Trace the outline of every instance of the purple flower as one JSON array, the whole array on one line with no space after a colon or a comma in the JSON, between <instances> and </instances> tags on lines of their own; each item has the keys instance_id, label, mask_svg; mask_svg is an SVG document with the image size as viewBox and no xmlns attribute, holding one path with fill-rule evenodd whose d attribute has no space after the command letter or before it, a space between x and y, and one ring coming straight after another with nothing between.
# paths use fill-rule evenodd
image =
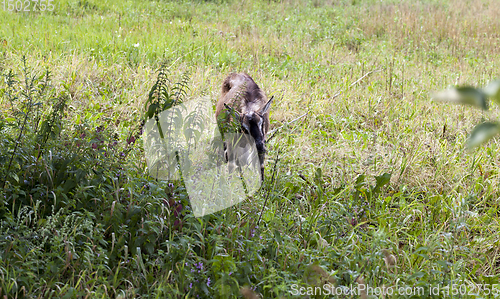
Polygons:
<instances>
[{"instance_id":1,"label":"purple flower","mask_svg":"<svg viewBox=\"0 0 500 299\"><path fill-rule=\"evenodd\" d=\"M211 282L210 278L207 278L207 286L209 287Z\"/></svg>"},{"instance_id":2,"label":"purple flower","mask_svg":"<svg viewBox=\"0 0 500 299\"><path fill-rule=\"evenodd\" d=\"M190 283L189 286L190 289L192 289L192 283Z\"/></svg>"},{"instance_id":3,"label":"purple flower","mask_svg":"<svg viewBox=\"0 0 500 299\"><path fill-rule=\"evenodd\" d=\"M196 268L203 270L203 263L201 262L197 263L199 264L195 264L196 266Z\"/></svg>"},{"instance_id":4,"label":"purple flower","mask_svg":"<svg viewBox=\"0 0 500 299\"><path fill-rule=\"evenodd\" d=\"M92 147L93 149L97 149L97 144L96 143L92 143Z\"/></svg>"},{"instance_id":5,"label":"purple flower","mask_svg":"<svg viewBox=\"0 0 500 299\"><path fill-rule=\"evenodd\" d=\"M233 273L234 272L229 272L229 276L231 276Z\"/></svg>"}]
</instances>

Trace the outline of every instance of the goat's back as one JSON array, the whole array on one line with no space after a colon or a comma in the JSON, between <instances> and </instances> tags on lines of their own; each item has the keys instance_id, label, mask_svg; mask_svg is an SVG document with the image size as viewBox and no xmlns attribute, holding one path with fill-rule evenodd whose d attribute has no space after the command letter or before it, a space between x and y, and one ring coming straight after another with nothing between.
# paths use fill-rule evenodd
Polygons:
<instances>
[{"instance_id":1,"label":"goat's back","mask_svg":"<svg viewBox=\"0 0 500 299\"><path fill-rule=\"evenodd\" d=\"M257 112L264 107L267 102L267 99L264 93L250 76L244 73L232 73L227 76L222 85L220 98L216 106L216 118L225 108L224 104L237 110L241 114L245 114L252 111ZM267 133L269 125L269 114L268 112L263 115L265 132Z\"/></svg>"}]
</instances>

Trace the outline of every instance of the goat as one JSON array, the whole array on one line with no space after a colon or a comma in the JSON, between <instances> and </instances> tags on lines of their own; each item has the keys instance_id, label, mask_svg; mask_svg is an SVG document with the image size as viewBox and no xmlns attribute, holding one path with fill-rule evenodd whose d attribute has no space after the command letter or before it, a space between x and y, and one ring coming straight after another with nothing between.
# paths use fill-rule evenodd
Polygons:
<instances>
[{"instance_id":1,"label":"goat","mask_svg":"<svg viewBox=\"0 0 500 299\"><path fill-rule=\"evenodd\" d=\"M217 102L215 115L220 128L229 125L235 118L240 129L246 136L250 135L253 139L257 151L260 167L261 181L264 181L264 165L266 149L265 144L266 136L269 129L269 112L273 97L269 100L255 82L248 74L242 73L231 73L224 81L222 85L220 100ZM224 143L225 157L226 162L238 161L235 156L240 154L235 148L237 144L228 144L227 139ZM246 143L241 147L246 148ZM226 113L222 113L226 109Z\"/></svg>"}]
</instances>

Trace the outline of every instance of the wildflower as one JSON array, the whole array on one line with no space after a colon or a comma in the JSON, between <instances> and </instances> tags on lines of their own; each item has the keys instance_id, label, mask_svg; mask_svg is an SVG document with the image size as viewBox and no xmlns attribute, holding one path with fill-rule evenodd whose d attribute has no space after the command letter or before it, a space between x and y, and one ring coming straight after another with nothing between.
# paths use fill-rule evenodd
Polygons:
<instances>
[{"instance_id":1,"label":"wildflower","mask_svg":"<svg viewBox=\"0 0 500 299\"><path fill-rule=\"evenodd\" d=\"M190 289L192 289L192 283L190 283L189 286Z\"/></svg>"},{"instance_id":2,"label":"wildflower","mask_svg":"<svg viewBox=\"0 0 500 299\"><path fill-rule=\"evenodd\" d=\"M203 270L203 266L202 262L197 263L199 264L195 264L196 266L196 268Z\"/></svg>"},{"instance_id":3,"label":"wildflower","mask_svg":"<svg viewBox=\"0 0 500 299\"><path fill-rule=\"evenodd\" d=\"M207 278L207 286L209 287L211 282L210 278Z\"/></svg>"}]
</instances>

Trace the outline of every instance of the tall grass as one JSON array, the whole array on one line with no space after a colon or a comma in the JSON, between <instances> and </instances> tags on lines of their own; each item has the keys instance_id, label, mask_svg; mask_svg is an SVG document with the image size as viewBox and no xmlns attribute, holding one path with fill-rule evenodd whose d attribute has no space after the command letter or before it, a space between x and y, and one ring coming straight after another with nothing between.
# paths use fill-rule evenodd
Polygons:
<instances>
[{"instance_id":1,"label":"tall grass","mask_svg":"<svg viewBox=\"0 0 500 299\"><path fill-rule=\"evenodd\" d=\"M269 297L291 297L292 285L309 286L332 280L336 286L424 286L429 298L429 287L466 283L473 292L472 283L498 284L498 142L494 140L471 154L463 149L470 130L486 116L480 111L430 101L430 94L455 83L482 86L500 75L500 30L499 7L495 0L343 1L68 1L58 1L54 13L11 13L0 10L0 69L3 74L23 74L22 56L26 55L26 65L40 75L50 69L54 95L65 96L67 107L59 117L61 131L49 138L40 162L29 160L39 154L36 140L37 122L22 134L32 141L20 143L21 151L13 150L19 132L15 126L27 111L21 103L10 101L12 94L22 95L24 86L4 80L0 85L3 131L2 160L18 152L16 168L2 167L2 175L11 182L3 192L0 256L1 294L6 296L51 297L232 297L253 292ZM168 68L172 82L179 82L186 71L190 74L188 98L206 94L216 101L223 78L231 71L248 71L263 90L276 97L271 114L271 129L280 128L268 145L267 179L262 191L238 206L201 219L193 219L182 183L156 182L146 176L141 142L130 143L144 114L144 106L161 64ZM58 172L72 178L76 186L60 179L60 189L48 179ZM48 117L57 108L48 98L40 112ZM97 142L117 143L117 149L107 149ZM36 263L44 260L48 270L37 269ZM489 117L498 116L498 106L492 106ZM77 176L79 168L90 171L83 178ZM30 201L30 197L43 197L47 202ZM274 164L277 174L270 185ZM72 155L85 158L77 164ZM289 124L307 111L307 116Z\"/></svg>"}]
</instances>

